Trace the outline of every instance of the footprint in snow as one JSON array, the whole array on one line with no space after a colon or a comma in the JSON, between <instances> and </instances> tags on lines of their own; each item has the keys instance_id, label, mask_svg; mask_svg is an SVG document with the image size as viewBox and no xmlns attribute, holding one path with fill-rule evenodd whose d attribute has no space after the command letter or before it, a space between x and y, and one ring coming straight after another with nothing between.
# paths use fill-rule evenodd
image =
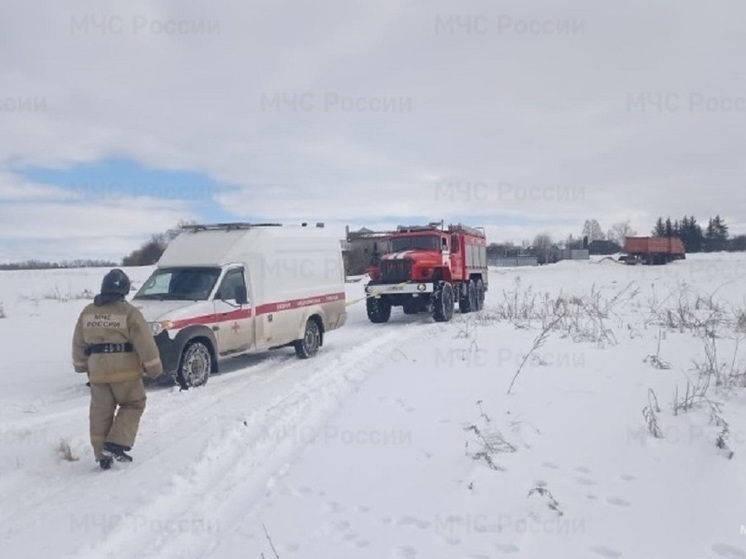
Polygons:
<instances>
[{"instance_id":1,"label":"footprint in snow","mask_svg":"<svg viewBox=\"0 0 746 559\"><path fill-rule=\"evenodd\" d=\"M425 530L431 526L431 523L423 520L418 519L412 516L407 516L402 518L398 521L398 525L403 526L414 526L421 530Z\"/></svg>"},{"instance_id":2,"label":"footprint in snow","mask_svg":"<svg viewBox=\"0 0 746 559\"><path fill-rule=\"evenodd\" d=\"M577 483L581 484L579 485L592 486L597 485L597 483L593 480L589 478L583 477L576 477L575 479Z\"/></svg>"},{"instance_id":3,"label":"footprint in snow","mask_svg":"<svg viewBox=\"0 0 746 559\"><path fill-rule=\"evenodd\" d=\"M388 554L391 559L414 559L418 555L417 551L414 547L410 546L402 546L395 548Z\"/></svg>"},{"instance_id":4,"label":"footprint in snow","mask_svg":"<svg viewBox=\"0 0 746 559\"><path fill-rule=\"evenodd\" d=\"M627 474L624 474L619 477L624 481L629 482L636 480L635 476Z\"/></svg>"},{"instance_id":5,"label":"footprint in snow","mask_svg":"<svg viewBox=\"0 0 746 559\"><path fill-rule=\"evenodd\" d=\"M495 544L496 549L500 552L506 554L518 553L520 550L518 547L512 544L505 545L503 544Z\"/></svg>"},{"instance_id":6,"label":"footprint in snow","mask_svg":"<svg viewBox=\"0 0 746 559\"><path fill-rule=\"evenodd\" d=\"M718 556L729 559L746 559L746 552L733 546L725 544L716 544L712 546L712 549Z\"/></svg>"},{"instance_id":7,"label":"footprint in snow","mask_svg":"<svg viewBox=\"0 0 746 559\"><path fill-rule=\"evenodd\" d=\"M350 527L350 523L346 521L336 521L338 522L334 522L330 525L336 530L341 531L345 530Z\"/></svg>"},{"instance_id":8,"label":"footprint in snow","mask_svg":"<svg viewBox=\"0 0 746 559\"><path fill-rule=\"evenodd\" d=\"M589 468L581 466L582 467L576 467L575 470L576 471L580 473L589 474L593 472L589 469Z\"/></svg>"},{"instance_id":9,"label":"footprint in snow","mask_svg":"<svg viewBox=\"0 0 746 559\"><path fill-rule=\"evenodd\" d=\"M617 506L627 507L632 505L631 504L631 503L625 500L618 497L610 497L606 499L607 503Z\"/></svg>"},{"instance_id":10,"label":"footprint in snow","mask_svg":"<svg viewBox=\"0 0 746 559\"><path fill-rule=\"evenodd\" d=\"M540 465L543 467L549 469L553 469L555 470L560 468L555 464L551 462L545 462Z\"/></svg>"},{"instance_id":11,"label":"footprint in snow","mask_svg":"<svg viewBox=\"0 0 746 559\"><path fill-rule=\"evenodd\" d=\"M602 546L595 546L590 549L596 554L609 559L615 559L621 557L621 553L613 549Z\"/></svg>"},{"instance_id":12,"label":"footprint in snow","mask_svg":"<svg viewBox=\"0 0 746 559\"><path fill-rule=\"evenodd\" d=\"M343 506L341 503L334 501L332 501L325 504L324 507L327 513L328 512L335 513L339 513L343 511Z\"/></svg>"}]
</instances>

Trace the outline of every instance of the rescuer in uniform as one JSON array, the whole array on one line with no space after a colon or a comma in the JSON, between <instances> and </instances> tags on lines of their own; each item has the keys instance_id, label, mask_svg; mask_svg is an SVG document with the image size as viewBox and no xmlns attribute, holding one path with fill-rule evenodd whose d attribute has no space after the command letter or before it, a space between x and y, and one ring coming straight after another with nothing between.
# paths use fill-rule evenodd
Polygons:
<instances>
[{"instance_id":1,"label":"rescuer in uniform","mask_svg":"<svg viewBox=\"0 0 746 559\"><path fill-rule=\"evenodd\" d=\"M149 326L140 311L124 299L130 290L130 280L121 269L113 269L104 276L100 294L95 297L93 303L85 307L76 324L73 339L73 361L75 372L88 373L91 393L89 421L91 442L96 460L102 469L110 469L113 459L123 462L129 462L133 460L127 453L134 444L142 414L146 404L146 395L143 380L143 373L154 379L163 372L160 356Z\"/></svg>"}]
</instances>

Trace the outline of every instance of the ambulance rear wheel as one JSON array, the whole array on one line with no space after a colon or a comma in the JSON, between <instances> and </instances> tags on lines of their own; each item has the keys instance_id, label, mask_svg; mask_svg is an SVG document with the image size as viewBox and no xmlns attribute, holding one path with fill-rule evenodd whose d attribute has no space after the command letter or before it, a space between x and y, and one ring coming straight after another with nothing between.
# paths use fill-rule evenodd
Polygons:
<instances>
[{"instance_id":1,"label":"ambulance rear wheel","mask_svg":"<svg viewBox=\"0 0 746 559\"><path fill-rule=\"evenodd\" d=\"M318 323L315 319L309 319L306 324L304 335L302 339L296 341L294 345L297 356L302 359L306 359L316 355L321 344L321 330Z\"/></svg>"}]
</instances>

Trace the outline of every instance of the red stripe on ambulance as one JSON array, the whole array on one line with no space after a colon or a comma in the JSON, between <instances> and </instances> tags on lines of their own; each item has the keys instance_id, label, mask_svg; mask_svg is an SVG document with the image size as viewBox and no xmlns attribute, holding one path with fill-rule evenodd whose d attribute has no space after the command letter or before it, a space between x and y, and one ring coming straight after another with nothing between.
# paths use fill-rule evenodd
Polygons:
<instances>
[{"instance_id":1,"label":"red stripe on ambulance","mask_svg":"<svg viewBox=\"0 0 746 559\"><path fill-rule=\"evenodd\" d=\"M179 329L194 325L202 325L215 324L221 322L233 321L241 319L250 318L253 314L253 309L238 309L240 310L231 311L227 313L216 313L189 318L181 319L172 321L172 329Z\"/></svg>"},{"instance_id":2,"label":"red stripe on ambulance","mask_svg":"<svg viewBox=\"0 0 746 559\"><path fill-rule=\"evenodd\" d=\"M259 315L285 310L301 308L320 304L345 300L345 293L336 293L322 296L271 303L261 305L256 308L256 314Z\"/></svg>"},{"instance_id":3,"label":"red stripe on ambulance","mask_svg":"<svg viewBox=\"0 0 746 559\"><path fill-rule=\"evenodd\" d=\"M256 312L257 316L285 310L296 309L326 303L341 301L345 301L345 293L336 293L329 295L264 304L257 307ZM233 321L241 319L250 318L253 314L253 309L240 309L226 313L216 313L195 317L176 320L172 321L172 329L179 329L194 325L206 325Z\"/></svg>"}]
</instances>

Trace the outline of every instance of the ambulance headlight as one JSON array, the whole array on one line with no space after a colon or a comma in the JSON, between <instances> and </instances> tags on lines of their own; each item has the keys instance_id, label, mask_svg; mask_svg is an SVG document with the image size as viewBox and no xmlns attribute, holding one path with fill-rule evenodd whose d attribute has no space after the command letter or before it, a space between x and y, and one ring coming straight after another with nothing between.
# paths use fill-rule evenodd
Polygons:
<instances>
[{"instance_id":1,"label":"ambulance headlight","mask_svg":"<svg viewBox=\"0 0 746 559\"><path fill-rule=\"evenodd\" d=\"M159 322L154 322L150 323L150 325L153 336L157 336L165 330L169 329L173 324L169 321L163 321Z\"/></svg>"}]
</instances>

